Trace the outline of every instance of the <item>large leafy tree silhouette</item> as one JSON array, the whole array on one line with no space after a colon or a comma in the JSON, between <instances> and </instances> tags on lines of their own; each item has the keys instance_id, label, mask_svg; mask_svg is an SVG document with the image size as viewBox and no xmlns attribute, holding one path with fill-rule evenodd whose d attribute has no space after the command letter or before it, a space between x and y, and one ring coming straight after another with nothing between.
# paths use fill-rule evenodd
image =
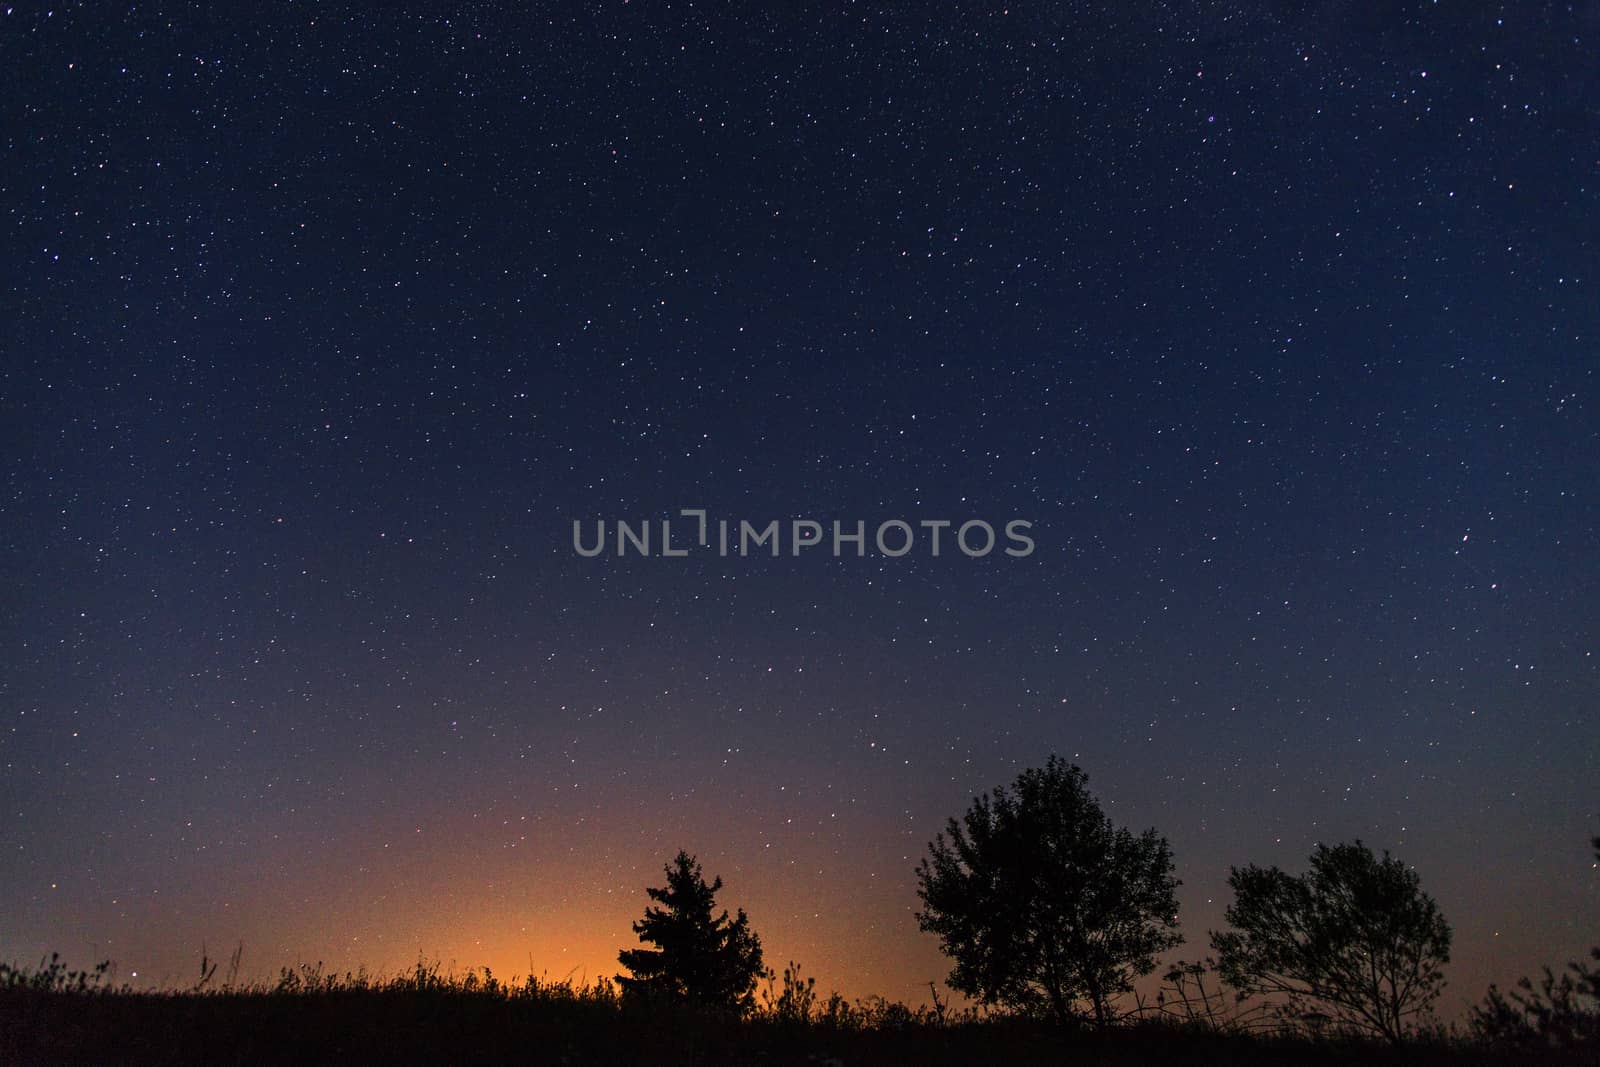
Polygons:
<instances>
[{"instance_id":1,"label":"large leafy tree silhouette","mask_svg":"<svg viewBox=\"0 0 1600 1067\"><path fill-rule=\"evenodd\" d=\"M917 917L922 929L940 936L943 951L955 961L948 982L953 988L981 1000L1068 1023L1086 1013L1101 1027L1113 1021L1115 998L1131 989L1133 980L1154 970L1157 955L1178 943L1176 886L1170 847L1153 829L1138 835L1113 826L1087 788L1085 772L1052 756L1043 768L1025 770L1012 785L976 798L961 821L951 818L916 871L924 909Z\"/></svg>"},{"instance_id":2,"label":"large leafy tree silhouette","mask_svg":"<svg viewBox=\"0 0 1600 1067\"><path fill-rule=\"evenodd\" d=\"M666 868L666 886L646 888L655 905L647 906L644 917L632 925L641 943L658 946L623 950L617 958L632 974L617 976L625 994L686 1002L701 1008L745 1014L754 1007L754 988L764 969L761 945L742 907L732 919L725 909L717 915L715 898L723 884L719 876L708 884L696 859L682 850Z\"/></svg>"},{"instance_id":3,"label":"large leafy tree silhouette","mask_svg":"<svg viewBox=\"0 0 1600 1067\"><path fill-rule=\"evenodd\" d=\"M1272 996L1281 1011L1295 1017L1326 1016L1341 1025L1401 1043L1416 1017L1428 1011L1444 985L1443 965L1449 961L1451 931L1434 900L1421 890L1417 873L1386 853L1380 858L1359 841L1315 848L1309 872L1295 877L1275 867L1234 868L1228 881L1236 896L1225 915L1232 929L1210 936L1223 979L1242 993Z\"/></svg>"}]
</instances>

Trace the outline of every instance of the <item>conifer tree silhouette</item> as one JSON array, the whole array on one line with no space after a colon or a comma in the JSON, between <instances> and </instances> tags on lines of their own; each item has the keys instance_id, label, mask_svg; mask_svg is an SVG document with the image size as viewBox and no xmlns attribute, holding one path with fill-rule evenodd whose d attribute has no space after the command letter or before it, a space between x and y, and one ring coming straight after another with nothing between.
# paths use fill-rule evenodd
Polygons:
<instances>
[{"instance_id":1,"label":"conifer tree silhouette","mask_svg":"<svg viewBox=\"0 0 1600 1067\"><path fill-rule=\"evenodd\" d=\"M663 888L647 887L648 896L660 906L647 906L644 917L632 925L641 942L659 947L621 950L618 961L633 974L616 976L625 994L687 1002L701 1008L745 1014L753 1008L755 986L764 969L761 945L742 907L731 920L726 909L715 915L715 896L723 884L719 876L708 885L695 858L681 850L666 868L667 883Z\"/></svg>"}]
</instances>

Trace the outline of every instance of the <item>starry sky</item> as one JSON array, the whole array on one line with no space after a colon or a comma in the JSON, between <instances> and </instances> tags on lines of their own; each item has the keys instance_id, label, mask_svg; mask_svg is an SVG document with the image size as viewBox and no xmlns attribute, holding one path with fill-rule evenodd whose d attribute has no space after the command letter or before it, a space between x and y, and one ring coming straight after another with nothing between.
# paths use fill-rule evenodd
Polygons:
<instances>
[{"instance_id":1,"label":"starry sky","mask_svg":"<svg viewBox=\"0 0 1600 1067\"><path fill-rule=\"evenodd\" d=\"M608 974L672 852L695 851L764 938L770 963L796 959L826 987L918 1001L948 967L915 921L915 863L946 817L1052 752L1081 764L1114 820L1172 840L1191 959L1220 922L1230 864L1302 866L1314 843L1359 838L1413 863L1457 930L1444 1012L1597 940L1600 890L1586 841L1600 829L1600 588L1594 558L1600 521L1600 7L1592 3L701 4L438 6L271 3L243 18L222 5L9 5L0 22L0 958L112 959L135 982L192 981L200 958L243 944L247 977L301 961L394 970L418 959L583 979ZM1032 555L578 556L571 523L671 518L686 507L734 521L1030 520Z\"/></svg>"}]
</instances>

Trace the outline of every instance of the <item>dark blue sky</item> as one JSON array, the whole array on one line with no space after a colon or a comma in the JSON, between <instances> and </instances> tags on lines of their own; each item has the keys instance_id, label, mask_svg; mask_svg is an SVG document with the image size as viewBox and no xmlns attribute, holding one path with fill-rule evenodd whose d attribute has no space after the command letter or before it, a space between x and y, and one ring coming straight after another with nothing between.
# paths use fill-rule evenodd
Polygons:
<instances>
[{"instance_id":1,"label":"dark blue sky","mask_svg":"<svg viewBox=\"0 0 1600 1067\"><path fill-rule=\"evenodd\" d=\"M664 859L683 846L723 876L777 960L797 956L825 985L913 998L945 967L912 918L915 860L948 814L1053 752L1081 763L1115 819L1168 834L1178 861L1191 959L1220 919L1229 864L1302 865L1314 842L1360 838L1414 863L1458 931L1446 1009L1591 943L1600 907L1585 841L1595 830L1600 313L1600 18L1594 5L1314 4L833 5L807 14L725 5L612 4L508 13L278 4L247 19L215 7L11 6L0 19L0 537L0 956L108 956L152 979L189 973L201 947L245 941L247 970L305 959L393 968L422 954L504 970L609 973ZM1032 557L577 558L571 521L659 518L696 505L726 519L1033 521Z\"/></svg>"}]
</instances>

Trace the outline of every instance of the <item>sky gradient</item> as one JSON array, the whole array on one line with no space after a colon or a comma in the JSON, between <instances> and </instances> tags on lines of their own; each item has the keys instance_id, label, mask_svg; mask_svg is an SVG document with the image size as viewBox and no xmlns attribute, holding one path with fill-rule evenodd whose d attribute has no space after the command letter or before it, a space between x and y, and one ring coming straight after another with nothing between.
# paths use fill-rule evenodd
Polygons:
<instances>
[{"instance_id":1,"label":"sky gradient","mask_svg":"<svg viewBox=\"0 0 1600 1067\"><path fill-rule=\"evenodd\" d=\"M1595 564L1600 487L1600 8L1535 4L827 5L819 12L623 2L521 12L282 4L246 21L203 6L5 7L0 31L0 958L116 959L122 977L182 982L242 940L249 976L301 961L392 970L424 958L555 977L608 975L672 853L687 848L748 912L773 964L796 958L825 987L919 1001L948 967L915 922L915 864L947 817L1053 752L1079 764L1119 825L1158 828L1173 844L1191 960L1220 921L1230 864L1302 868L1313 844L1358 838L1411 862L1457 932L1443 1014L1598 940L1600 892L1587 839L1600 830L1600 585ZM661 520L691 506L734 521L1030 520L1033 555L578 557L571 522Z\"/></svg>"}]
</instances>

